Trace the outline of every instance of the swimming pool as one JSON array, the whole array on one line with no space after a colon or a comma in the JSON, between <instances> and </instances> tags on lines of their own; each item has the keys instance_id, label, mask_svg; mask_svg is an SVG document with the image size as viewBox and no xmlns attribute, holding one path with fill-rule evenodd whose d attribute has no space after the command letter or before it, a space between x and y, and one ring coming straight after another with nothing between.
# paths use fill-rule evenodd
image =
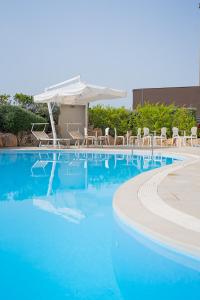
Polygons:
<instances>
[{"instance_id":1,"label":"swimming pool","mask_svg":"<svg viewBox=\"0 0 200 300\"><path fill-rule=\"evenodd\" d=\"M2 300L65 299L109 300L136 299L199 299L200 289L200 268L192 263L192 259L181 254L175 255L141 236L137 233L126 229L113 215L112 204L113 195L117 188L126 180L148 170L172 163L174 159L159 157L153 160L148 156L115 154L42 151L1 151L0 156L0 293Z\"/></svg>"}]
</instances>

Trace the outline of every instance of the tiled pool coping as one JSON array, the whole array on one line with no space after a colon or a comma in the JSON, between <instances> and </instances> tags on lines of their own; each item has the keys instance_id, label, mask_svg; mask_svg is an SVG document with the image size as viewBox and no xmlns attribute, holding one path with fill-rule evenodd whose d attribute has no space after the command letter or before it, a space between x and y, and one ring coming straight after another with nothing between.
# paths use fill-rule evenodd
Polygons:
<instances>
[{"instance_id":1,"label":"tiled pool coping","mask_svg":"<svg viewBox=\"0 0 200 300\"><path fill-rule=\"evenodd\" d=\"M161 242L168 246L172 246L176 250L184 252L190 255L195 256L199 259L200 257L200 219L186 213L180 211L170 206L162 199L158 193L158 187L167 175L171 173L184 168L190 165L195 164L200 161L200 156L188 153L180 154L186 158L182 161L176 162L175 164L166 166L161 168L144 173L130 180L122 185L117 191L114 197L113 206L116 214L125 224L159 242ZM163 155L169 156L169 153L163 152Z\"/></svg>"}]
</instances>

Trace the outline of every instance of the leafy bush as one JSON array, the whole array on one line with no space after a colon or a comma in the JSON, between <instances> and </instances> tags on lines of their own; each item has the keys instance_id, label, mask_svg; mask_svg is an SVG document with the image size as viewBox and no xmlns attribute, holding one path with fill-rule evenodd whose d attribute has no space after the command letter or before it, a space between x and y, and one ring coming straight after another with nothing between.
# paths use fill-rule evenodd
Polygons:
<instances>
[{"instance_id":1,"label":"leafy bush","mask_svg":"<svg viewBox=\"0 0 200 300\"><path fill-rule=\"evenodd\" d=\"M107 127L112 129L117 128L117 133L121 135L122 133L123 135L128 131L126 130L131 130L134 135L136 134L138 128L148 127L152 131L156 131L158 135L162 127L167 127L168 136L171 136L171 130L173 126L177 127L181 130L190 130L196 123L194 111L188 110L190 109L176 107L175 105L155 104L146 103L142 106L138 106L135 111L131 111L124 108L103 107L99 105L89 109L89 121L90 125L103 130Z\"/></svg>"},{"instance_id":2,"label":"leafy bush","mask_svg":"<svg viewBox=\"0 0 200 300\"><path fill-rule=\"evenodd\" d=\"M16 104L20 105L21 107L34 112L35 108L35 104L33 98L33 96L20 93L16 93L14 96L14 100Z\"/></svg>"},{"instance_id":3,"label":"leafy bush","mask_svg":"<svg viewBox=\"0 0 200 300\"><path fill-rule=\"evenodd\" d=\"M46 122L46 119L39 116L35 114L20 107L11 105L0 105L0 131L6 132L10 132L16 134L21 131L27 131L31 129L31 123L41 123Z\"/></svg>"},{"instance_id":4,"label":"leafy bush","mask_svg":"<svg viewBox=\"0 0 200 300\"><path fill-rule=\"evenodd\" d=\"M123 107L119 108L109 107L104 107L100 105L95 106L89 109L89 124L93 126L95 128L100 128L104 131L107 126L111 129L111 133L113 134L114 128L117 128L117 132L119 135L124 134L126 133L129 127L129 123L131 116L131 111L128 110Z\"/></svg>"},{"instance_id":5,"label":"leafy bush","mask_svg":"<svg viewBox=\"0 0 200 300\"><path fill-rule=\"evenodd\" d=\"M187 108L181 107L183 108L178 108L175 113L174 116L172 124L172 126L177 127L181 130L185 130L189 132L192 127L195 126L196 126L196 121L193 114L191 110L185 109Z\"/></svg>"},{"instance_id":6,"label":"leafy bush","mask_svg":"<svg viewBox=\"0 0 200 300\"><path fill-rule=\"evenodd\" d=\"M1 94L0 97L0 104L9 104L10 99L10 95L5 94Z\"/></svg>"},{"instance_id":7,"label":"leafy bush","mask_svg":"<svg viewBox=\"0 0 200 300\"><path fill-rule=\"evenodd\" d=\"M174 114L177 108L173 105L155 104L145 103L145 105L141 106L140 105L136 108L135 113L135 124L137 128L141 128L148 127L151 131L155 131L159 134L161 127L166 127L168 129L168 133L170 136L172 124Z\"/></svg>"},{"instance_id":8,"label":"leafy bush","mask_svg":"<svg viewBox=\"0 0 200 300\"><path fill-rule=\"evenodd\" d=\"M14 98L15 104L38 115L46 119L48 123L50 123L49 116L48 108L46 103L35 103L32 95L28 95L21 93L16 93L14 96ZM53 110L52 108L55 123L57 124L58 122L59 111L59 107L55 105L54 104Z\"/></svg>"},{"instance_id":9,"label":"leafy bush","mask_svg":"<svg viewBox=\"0 0 200 300\"><path fill-rule=\"evenodd\" d=\"M177 107L174 105L155 104L145 103L145 105L137 107L135 113L135 123L137 128L140 127L140 128L147 127L152 131L159 133L162 127L166 127L168 131L168 135L171 136L171 130L173 126L177 127L181 130L190 130L196 123L195 117L193 112L187 108L181 107Z\"/></svg>"}]
</instances>

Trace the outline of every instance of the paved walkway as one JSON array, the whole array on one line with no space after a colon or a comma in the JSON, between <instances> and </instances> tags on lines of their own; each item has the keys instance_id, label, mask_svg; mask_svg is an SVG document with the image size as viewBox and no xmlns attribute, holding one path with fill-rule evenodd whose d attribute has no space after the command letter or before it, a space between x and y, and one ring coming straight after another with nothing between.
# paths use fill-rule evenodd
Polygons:
<instances>
[{"instance_id":1,"label":"paved walkway","mask_svg":"<svg viewBox=\"0 0 200 300\"><path fill-rule=\"evenodd\" d=\"M161 197L167 204L176 209L200 219L200 162L199 162L174 172L170 173L163 181L158 188L158 192Z\"/></svg>"},{"instance_id":2,"label":"paved walkway","mask_svg":"<svg viewBox=\"0 0 200 300\"><path fill-rule=\"evenodd\" d=\"M171 149L161 150L165 153L177 153L185 155L188 153L194 156L188 156L187 162L175 164L170 166L144 173L132 179L119 188L114 199L114 208L117 214L127 223L137 229L144 232L152 237L178 249L193 255L200 257L200 148L187 148L183 149Z\"/></svg>"}]
</instances>

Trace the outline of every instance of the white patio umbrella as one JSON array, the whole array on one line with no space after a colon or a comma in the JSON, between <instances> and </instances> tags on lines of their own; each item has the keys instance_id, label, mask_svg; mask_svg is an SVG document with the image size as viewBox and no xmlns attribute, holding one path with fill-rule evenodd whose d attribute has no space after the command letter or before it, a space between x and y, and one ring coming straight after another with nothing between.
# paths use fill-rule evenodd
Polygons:
<instances>
[{"instance_id":1,"label":"white patio umbrella","mask_svg":"<svg viewBox=\"0 0 200 300\"><path fill-rule=\"evenodd\" d=\"M52 127L53 139L56 140L56 134L54 121L53 119L51 103L63 104L70 105L83 105L87 107L88 103L99 100L123 98L128 94L124 91L93 85L85 83L81 81L80 76L78 76L71 79L49 87L42 93L34 96L34 103L47 103L49 112L51 125Z\"/></svg>"}]
</instances>

